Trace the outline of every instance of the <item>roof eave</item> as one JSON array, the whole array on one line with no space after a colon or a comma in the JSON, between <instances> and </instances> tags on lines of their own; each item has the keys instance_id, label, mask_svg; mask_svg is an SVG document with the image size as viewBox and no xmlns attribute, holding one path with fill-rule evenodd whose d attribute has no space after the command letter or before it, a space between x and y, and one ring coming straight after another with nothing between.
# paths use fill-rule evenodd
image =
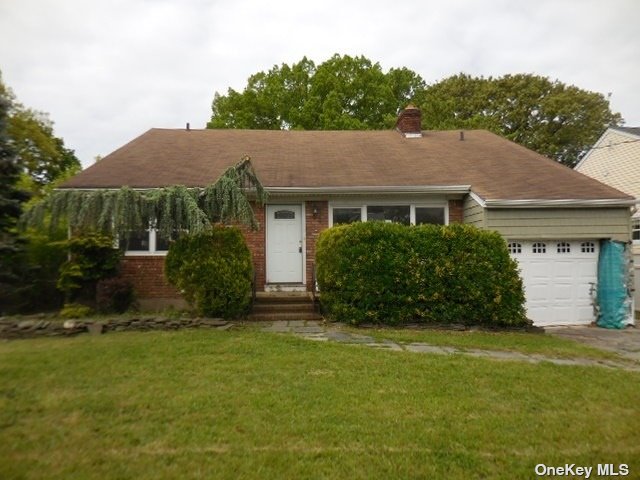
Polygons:
<instances>
[{"instance_id":1,"label":"roof eave","mask_svg":"<svg viewBox=\"0 0 640 480\"><path fill-rule=\"evenodd\" d=\"M629 207L640 203L640 199L618 199L615 198L611 199L521 199L517 200L507 199L490 199L484 200L484 208L536 208L543 207L547 208L552 207Z\"/></svg>"},{"instance_id":2,"label":"roof eave","mask_svg":"<svg viewBox=\"0 0 640 480\"><path fill-rule=\"evenodd\" d=\"M270 194L294 194L298 195L305 194L346 195L360 195L385 193L390 194L422 194L426 193L441 194L466 194L470 192L471 185L434 185L432 186L334 186L312 187L289 187L267 186L264 189Z\"/></svg>"}]
</instances>

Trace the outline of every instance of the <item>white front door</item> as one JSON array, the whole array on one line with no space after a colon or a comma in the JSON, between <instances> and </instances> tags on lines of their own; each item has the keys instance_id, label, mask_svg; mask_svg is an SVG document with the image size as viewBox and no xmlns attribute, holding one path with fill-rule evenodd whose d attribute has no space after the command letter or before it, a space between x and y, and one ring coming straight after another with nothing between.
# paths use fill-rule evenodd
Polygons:
<instances>
[{"instance_id":1,"label":"white front door","mask_svg":"<svg viewBox=\"0 0 640 480\"><path fill-rule=\"evenodd\" d=\"M515 241L510 243L511 256L518 261L525 290L527 315L537 325L588 324L595 320L591 295L592 285L597 283L597 266L599 249L598 240L561 240Z\"/></svg>"},{"instance_id":2,"label":"white front door","mask_svg":"<svg viewBox=\"0 0 640 480\"><path fill-rule=\"evenodd\" d=\"M303 248L302 225L302 205L267 205L266 211L267 219L266 223L267 245L266 251L267 257L266 261L267 271L266 279L267 283L303 283Z\"/></svg>"}]
</instances>

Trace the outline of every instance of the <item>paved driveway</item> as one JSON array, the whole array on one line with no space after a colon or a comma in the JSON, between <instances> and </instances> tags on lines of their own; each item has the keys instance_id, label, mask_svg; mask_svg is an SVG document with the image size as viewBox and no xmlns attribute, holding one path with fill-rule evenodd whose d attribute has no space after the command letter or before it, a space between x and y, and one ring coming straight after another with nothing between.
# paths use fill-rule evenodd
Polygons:
<instances>
[{"instance_id":1,"label":"paved driveway","mask_svg":"<svg viewBox=\"0 0 640 480\"><path fill-rule=\"evenodd\" d=\"M563 327L545 327L545 332L552 335L571 339L599 348L616 352L625 357L636 361L640 361L640 329L635 327L628 327L622 330L608 329L592 326L567 326Z\"/></svg>"}]
</instances>

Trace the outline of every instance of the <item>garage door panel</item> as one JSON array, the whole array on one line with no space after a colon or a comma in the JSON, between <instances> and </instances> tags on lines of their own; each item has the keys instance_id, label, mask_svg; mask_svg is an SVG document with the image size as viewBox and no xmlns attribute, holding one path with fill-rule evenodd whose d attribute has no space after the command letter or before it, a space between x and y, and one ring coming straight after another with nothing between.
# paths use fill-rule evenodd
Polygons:
<instances>
[{"instance_id":1,"label":"garage door panel","mask_svg":"<svg viewBox=\"0 0 640 480\"><path fill-rule=\"evenodd\" d=\"M512 255L518 262L525 291L527 315L537 325L570 324L589 324L595 319L591 302L591 284L597 281L598 242L594 240L587 241L595 244L594 252L582 252L581 244L587 240L573 241L561 239L557 241L539 241L546 244L545 253L533 253L533 241L521 241L521 253ZM570 244L568 249L565 245L560 245L560 253L557 246L562 243Z\"/></svg>"}]
</instances>

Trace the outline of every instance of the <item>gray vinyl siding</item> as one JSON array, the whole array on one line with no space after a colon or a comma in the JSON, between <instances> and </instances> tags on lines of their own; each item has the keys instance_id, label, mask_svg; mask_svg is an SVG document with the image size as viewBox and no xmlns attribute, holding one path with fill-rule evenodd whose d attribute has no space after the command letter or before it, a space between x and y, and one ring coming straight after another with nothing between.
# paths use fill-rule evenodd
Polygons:
<instances>
[{"instance_id":1,"label":"gray vinyl siding","mask_svg":"<svg viewBox=\"0 0 640 480\"><path fill-rule=\"evenodd\" d=\"M479 204L468 194L464 200L463 207L463 223L473 225L481 229L485 227L485 209Z\"/></svg>"},{"instance_id":2,"label":"gray vinyl siding","mask_svg":"<svg viewBox=\"0 0 640 480\"><path fill-rule=\"evenodd\" d=\"M629 241L631 237L630 220L630 209L626 208L579 208L571 209L567 208L523 209L485 209L485 229L498 231L504 237L510 239L550 239L573 238L608 238L621 241Z\"/></svg>"}]
</instances>

